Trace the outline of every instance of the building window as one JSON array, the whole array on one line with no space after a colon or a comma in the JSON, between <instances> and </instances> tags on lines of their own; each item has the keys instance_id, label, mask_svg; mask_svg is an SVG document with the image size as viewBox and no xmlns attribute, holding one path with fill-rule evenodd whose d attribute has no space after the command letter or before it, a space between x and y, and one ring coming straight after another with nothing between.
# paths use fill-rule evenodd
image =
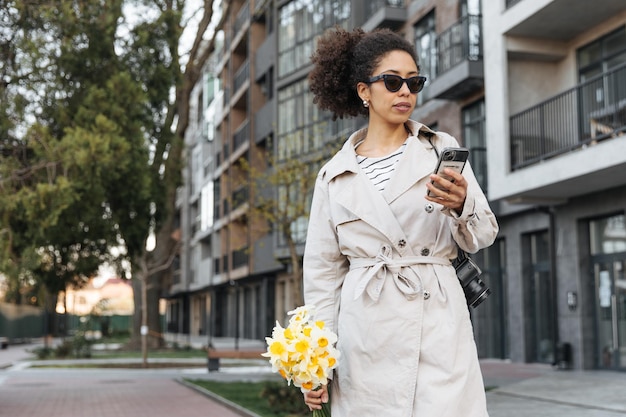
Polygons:
<instances>
[{"instance_id":1,"label":"building window","mask_svg":"<svg viewBox=\"0 0 626 417\"><path fill-rule=\"evenodd\" d=\"M623 81L626 73L626 25L579 49L577 55L579 78L581 85L578 90L579 108L582 113L587 116L582 120L581 130L584 136L593 138L598 134L610 135L616 129L623 126L624 119L619 115L626 105L626 85Z\"/></svg>"},{"instance_id":2,"label":"building window","mask_svg":"<svg viewBox=\"0 0 626 417\"><path fill-rule=\"evenodd\" d=\"M479 357L484 358L497 358L504 359L509 357L510 348L507 327L508 307L506 269L506 243L503 238L499 238L491 246L480 251L474 257L481 267L483 272L483 278L491 290L491 294L487 302L478 309L472 311L472 321L476 319L475 335Z\"/></svg>"},{"instance_id":3,"label":"building window","mask_svg":"<svg viewBox=\"0 0 626 417\"><path fill-rule=\"evenodd\" d=\"M488 184L487 165L486 142L486 127L485 106L484 99L465 107L462 112L464 145L470 150L470 162L477 180L482 189L486 192Z\"/></svg>"},{"instance_id":4,"label":"building window","mask_svg":"<svg viewBox=\"0 0 626 417\"><path fill-rule=\"evenodd\" d=\"M208 230L209 228L213 226L214 218L214 197L213 182L209 182L202 188L201 193L201 230L204 231Z\"/></svg>"},{"instance_id":5,"label":"building window","mask_svg":"<svg viewBox=\"0 0 626 417\"><path fill-rule=\"evenodd\" d=\"M469 60L476 60L482 58L482 36L481 7L480 0L464 0L461 5L461 17L464 25L466 25L467 35L467 51L465 51Z\"/></svg>"},{"instance_id":6,"label":"building window","mask_svg":"<svg viewBox=\"0 0 626 417\"><path fill-rule=\"evenodd\" d=\"M214 221L218 220L220 216L220 204L221 198L220 194L221 194L220 180L218 179L213 182L213 217Z\"/></svg>"},{"instance_id":7,"label":"building window","mask_svg":"<svg viewBox=\"0 0 626 417\"><path fill-rule=\"evenodd\" d=\"M295 218L291 223L289 233L295 244L303 244L305 241L308 222L308 218L300 215L296 219L296 210L297 210L292 202L302 200L297 194L301 192L297 187L289 186L282 186L278 188L279 198L279 204L283 205L279 209L280 212L285 214L287 218ZM282 246L288 245L282 233L279 237L279 245ZM310 206L312 195L306 196L306 206ZM304 176L310 173L303 173Z\"/></svg>"},{"instance_id":8,"label":"building window","mask_svg":"<svg viewBox=\"0 0 626 417\"><path fill-rule=\"evenodd\" d=\"M350 125L348 121L340 119L333 122L330 113L320 111L318 107L313 104L313 97L309 89L308 80L304 79L278 91L278 109L277 150L277 161L280 161L319 150L327 143L335 140L343 134Z\"/></svg>"},{"instance_id":9,"label":"building window","mask_svg":"<svg viewBox=\"0 0 626 417\"><path fill-rule=\"evenodd\" d=\"M523 273L525 298L524 302L527 351L526 362L554 363L555 331L553 317L555 307L552 296L552 292L549 254L550 254L549 231L542 231L522 236Z\"/></svg>"},{"instance_id":10,"label":"building window","mask_svg":"<svg viewBox=\"0 0 626 417\"><path fill-rule=\"evenodd\" d=\"M319 151L326 153L325 145L334 144L342 142L352 125L350 121L343 119L332 121L331 113L320 111L318 107L313 104L313 98L308 86L308 80L303 79L278 91L277 95L278 99L276 141L276 154L275 163L278 165L290 159L313 154ZM303 243L306 235L307 219L301 216L292 223L290 232L296 243ZM280 204L303 200L295 194L301 191L295 187L278 187ZM319 168L318 162L312 162L307 168L311 171L301 173L314 178ZM282 246L286 243L281 235L278 245ZM308 202L306 206L310 206L311 195L307 195ZM287 212L286 207L280 207L281 212ZM297 213L289 213L289 217L295 217Z\"/></svg>"},{"instance_id":11,"label":"building window","mask_svg":"<svg viewBox=\"0 0 626 417\"><path fill-rule=\"evenodd\" d=\"M430 82L435 78L436 74L437 51L436 46L437 35L435 29L435 12L432 11L418 22L415 26L415 42L418 61L420 68L420 74L426 76ZM418 96L418 104L422 104L428 97L428 81L423 90Z\"/></svg>"},{"instance_id":12,"label":"building window","mask_svg":"<svg viewBox=\"0 0 626 417\"><path fill-rule=\"evenodd\" d=\"M626 252L626 227L625 216L622 214L590 222L591 248L591 255L608 254Z\"/></svg>"},{"instance_id":13,"label":"building window","mask_svg":"<svg viewBox=\"0 0 626 417\"><path fill-rule=\"evenodd\" d=\"M472 16L477 16L481 14L481 9L480 0L463 0L461 4L461 17Z\"/></svg>"},{"instance_id":14,"label":"building window","mask_svg":"<svg viewBox=\"0 0 626 417\"><path fill-rule=\"evenodd\" d=\"M278 48L278 75L282 77L306 66L310 63L310 57L314 50L316 37L327 29L336 25L342 26L347 23L351 13L350 0L294 0L279 9Z\"/></svg>"},{"instance_id":15,"label":"building window","mask_svg":"<svg viewBox=\"0 0 626 417\"><path fill-rule=\"evenodd\" d=\"M577 54L579 77L580 83L611 70L626 62L626 25L617 30L610 33L583 47L578 50Z\"/></svg>"}]
</instances>

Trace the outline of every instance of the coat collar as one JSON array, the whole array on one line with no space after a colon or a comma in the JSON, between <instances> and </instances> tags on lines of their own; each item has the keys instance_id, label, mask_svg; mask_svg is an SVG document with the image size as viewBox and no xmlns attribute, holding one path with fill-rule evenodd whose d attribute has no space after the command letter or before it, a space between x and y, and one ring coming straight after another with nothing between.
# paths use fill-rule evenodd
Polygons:
<instances>
[{"instance_id":1,"label":"coat collar","mask_svg":"<svg viewBox=\"0 0 626 417\"><path fill-rule=\"evenodd\" d=\"M364 173L360 170L356 158L355 145L366 136L367 130L363 129L356 132L347 140L340 151L327 163L325 175L328 182L334 184L333 195L337 203L341 205L369 224L379 229L394 244L406 238L402 229L395 219L395 215L390 204L401 195L411 188L415 183L432 173L437 159L436 155L428 141L428 137L433 137L437 134L421 123L409 121L407 126L412 133L408 138L407 146L388 187L381 194L374 186Z\"/></svg>"},{"instance_id":2,"label":"coat collar","mask_svg":"<svg viewBox=\"0 0 626 417\"><path fill-rule=\"evenodd\" d=\"M404 156L397 167L389 189L384 190L383 194L387 196L389 202L393 201L397 196L413 184L432 172L436 158L436 154L428 140L430 138L436 139L436 133L427 126L409 119L406 125L411 134L409 134L407 147ZM325 173L327 181L331 181L340 175L346 173L356 174L360 173L356 158L355 145L365 138L367 131L367 127L353 133L344 144L341 150L326 164Z\"/></svg>"}]
</instances>

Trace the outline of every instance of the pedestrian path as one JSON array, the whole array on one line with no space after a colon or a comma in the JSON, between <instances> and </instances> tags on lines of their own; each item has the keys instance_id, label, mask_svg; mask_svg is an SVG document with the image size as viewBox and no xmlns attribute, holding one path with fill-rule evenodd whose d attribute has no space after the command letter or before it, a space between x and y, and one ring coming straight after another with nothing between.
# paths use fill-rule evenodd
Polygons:
<instances>
[{"instance_id":1,"label":"pedestrian path","mask_svg":"<svg viewBox=\"0 0 626 417\"><path fill-rule=\"evenodd\" d=\"M481 361L486 386L488 389L487 400L490 417L609 417L626 416L626 373L607 371L590 371L556 370L547 365L535 364L514 364L503 361Z\"/></svg>"},{"instance_id":2,"label":"pedestrian path","mask_svg":"<svg viewBox=\"0 0 626 417\"><path fill-rule=\"evenodd\" d=\"M35 416L58 417L172 417L241 417L241 413L188 388L171 378L145 377L130 373L83 371L67 373L18 373L10 375L0 386L0 416L11 417L30 417Z\"/></svg>"},{"instance_id":3,"label":"pedestrian path","mask_svg":"<svg viewBox=\"0 0 626 417\"><path fill-rule=\"evenodd\" d=\"M8 351L0 351L0 417L23 417L37 415L75 417L137 417L142 416L163 417L175 415L179 417L230 417L239 416L256 417L252 413L239 409L211 394L185 385L184 379L205 379L224 382L280 380L265 360L235 359L223 359L219 371L211 372L203 365L204 359L181 360L177 369L46 369L30 368L31 354L19 351L20 347L10 346ZM543 364L521 364L498 360L481 360L490 417L626 417L626 372L559 370ZM218 340L217 348L231 349L233 340ZM241 348L258 349L262 342L242 342Z\"/></svg>"}]
</instances>

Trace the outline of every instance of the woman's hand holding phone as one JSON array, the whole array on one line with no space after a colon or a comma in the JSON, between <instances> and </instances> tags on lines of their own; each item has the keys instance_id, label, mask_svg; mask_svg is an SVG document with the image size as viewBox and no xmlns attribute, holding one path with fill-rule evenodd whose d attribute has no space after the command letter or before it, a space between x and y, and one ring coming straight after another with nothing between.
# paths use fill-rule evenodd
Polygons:
<instances>
[{"instance_id":1,"label":"woman's hand holding phone","mask_svg":"<svg viewBox=\"0 0 626 417\"><path fill-rule=\"evenodd\" d=\"M447 208L455 210L459 213L462 212L467 193L467 182L461 174L467 161L469 154L468 148L445 148L441 153L436 167L433 174L430 177L431 181L427 185L428 191L426 197L427 200L440 204Z\"/></svg>"},{"instance_id":2,"label":"woman's hand holding phone","mask_svg":"<svg viewBox=\"0 0 626 417\"><path fill-rule=\"evenodd\" d=\"M451 178L453 181L447 179L438 174L430 174L431 182L426 184L429 191L425 198L429 201L440 204L447 208L452 209L460 213L462 212L467 193L467 182L461 174L449 168L445 168L442 172L447 177Z\"/></svg>"}]
</instances>

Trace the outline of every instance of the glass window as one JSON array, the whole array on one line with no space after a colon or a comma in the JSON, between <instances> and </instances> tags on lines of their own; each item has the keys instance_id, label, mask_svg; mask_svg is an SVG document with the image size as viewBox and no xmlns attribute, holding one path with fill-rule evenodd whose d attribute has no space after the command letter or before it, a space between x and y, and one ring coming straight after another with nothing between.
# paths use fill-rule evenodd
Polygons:
<instances>
[{"instance_id":1,"label":"glass window","mask_svg":"<svg viewBox=\"0 0 626 417\"><path fill-rule=\"evenodd\" d=\"M428 80L432 80L436 75L436 65L437 59L436 40L437 36L435 30L435 12L432 11L418 22L415 26L415 42L418 61L420 68L420 74L428 77ZM428 97L428 81L423 90L418 96L418 104L422 104Z\"/></svg>"},{"instance_id":2,"label":"glass window","mask_svg":"<svg viewBox=\"0 0 626 417\"><path fill-rule=\"evenodd\" d=\"M330 113L320 111L312 102L313 96L308 87L308 79L303 79L277 91L278 107L277 112L278 128L276 134L276 163L320 151L324 151L324 146L328 144L343 140L352 126L351 122L341 119L333 121ZM303 216L292 223L292 235L298 243L302 242L306 235L307 221ZM299 197L292 194L300 191L293 188L279 187L278 194L280 203L290 201L300 201ZM320 166L309 166L310 172L302 174L314 176ZM279 245L285 245L284 238L280 236ZM310 206L311 194L307 197Z\"/></svg>"},{"instance_id":3,"label":"glass window","mask_svg":"<svg viewBox=\"0 0 626 417\"><path fill-rule=\"evenodd\" d=\"M591 250L592 255L617 253L622 252L626 252L626 231L625 216L622 214L590 222Z\"/></svg>"},{"instance_id":4,"label":"glass window","mask_svg":"<svg viewBox=\"0 0 626 417\"><path fill-rule=\"evenodd\" d=\"M461 6L461 17L470 16L477 16L481 14L481 9L480 0L463 0Z\"/></svg>"},{"instance_id":5,"label":"glass window","mask_svg":"<svg viewBox=\"0 0 626 417\"><path fill-rule=\"evenodd\" d=\"M488 182L487 167L486 138L486 125L485 108L484 99L477 102L466 107L462 110L463 130L463 143L470 151L470 161L471 165L479 184L484 191L487 191Z\"/></svg>"},{"instance_id":6,"label":"glass window","mask_svg":"<svg viewBox=\"0 0 626 417\"><path fill-rule=\"evenodd\" d=\"M530 362L554 363L554 324L552 320L555 308L552 296L552 292L549 254L550 250L549 235L548 231L541 231L523 236L522 241L524 291L526 316L525 320L525 326L528 330L527 337L528 352L526 360Z\"/></svg>"},{"instance_id":7,"label":"glass window","mask_svg":"<svg viewBox=\"0 0 626 417\"><path fill-rule=\"evenodd\" d=\"M201 230L204 231L208 229L213 226L214 216L214 197L213 182L209 182L202 188L201 193Z\"/></svg>"},{"instance_id":8,"label":"glass window","mask_svg":"<svg viewBox=\"0 0 626 417\"><path fill-rule=\"evenodd\" d=\"M508 305L507 300L506 251L506 243L503 238L499 238L489 247L482 250L477 254L473 256L482 268L482 277L491 290L491 294L485 303L478 309L472 311L472 320L478 323L475 329L475 335L479 357L484 358L497 358L504 359L509 357L509 333L507 329Z\"/></svg>"},{"instance_id":9,"label":"glass window","mask_svg":"<svg viewBox=\"0 0 626 417\"><path fill-rule=\"evenodd\" d=\"M337 25L342 26L346 25L350 16L350 0L293 0L279 9L278 49L278 73L279 77L289 74L309 64L311 55L314 49L316 37L327 29Z\"/></svg>"},{"instance_id":10,"label":"glass window","mask_svg":"<svg viewBox=\"0 0 626 417\"><path fill-rule=\"evenodd\" d=\"M609 71L617 66L626 62L626 25L610 33L579 49L577 53L579 72L579 80L583 82L601 73Z\"/></svg>"},{"instance_id":11,"label":"glass window","mask_svg":"<svg viewBox=\"0 0 626 417\"><path fill-rule=\"evenodd\" d=\"M278 91L278 118L277 141L277 157L279 161L315 151L320 149L327 143L335 140L343 135L350 126L348 121L340 119L333 121L330 114L326 112L320 112L313 103L313 96L308 87L308 80L303 79Z\"/></svg>"}]
</instances>

